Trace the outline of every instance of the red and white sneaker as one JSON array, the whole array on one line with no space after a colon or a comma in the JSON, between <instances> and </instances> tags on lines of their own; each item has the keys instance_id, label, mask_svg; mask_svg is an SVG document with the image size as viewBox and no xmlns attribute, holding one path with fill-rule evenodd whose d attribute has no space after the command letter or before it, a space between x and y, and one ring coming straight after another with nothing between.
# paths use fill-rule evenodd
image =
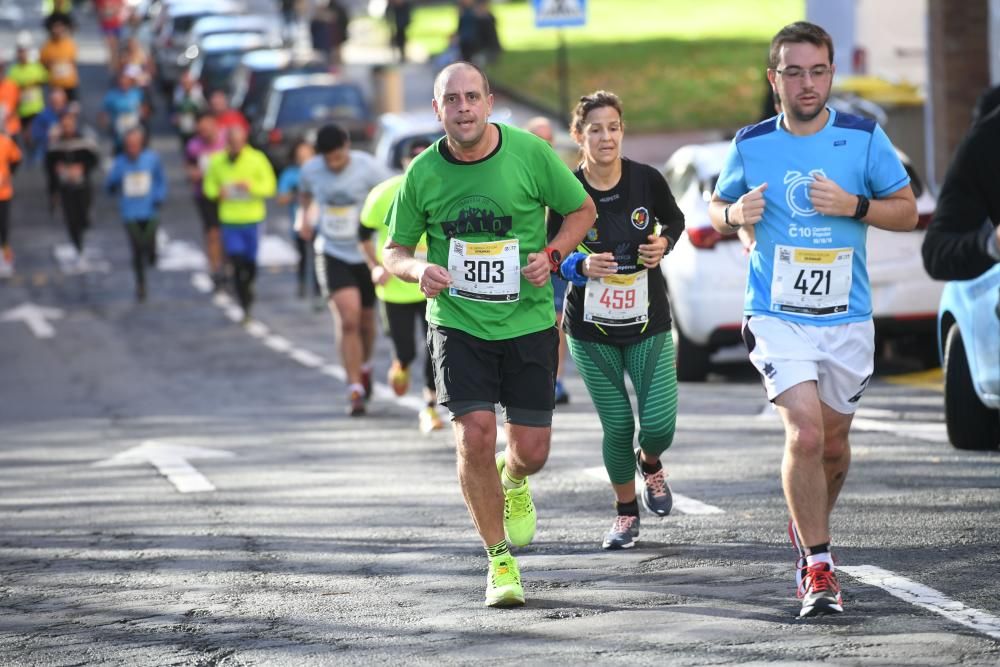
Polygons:
<instances>
[{"instance_id":1,"label":"red and white sneaker","mask_svg":"<svg viewBox=\"0 0 1000 667\"><path fill-rule=\"evenodd\" d=\"M843 613L843 604L841 590L832 565L825 562L821 562L808 565L802 569L802 584L799 589L798 596L803 603L798 618L806 618L821 615Z\"/></svg>"}]
</instances>

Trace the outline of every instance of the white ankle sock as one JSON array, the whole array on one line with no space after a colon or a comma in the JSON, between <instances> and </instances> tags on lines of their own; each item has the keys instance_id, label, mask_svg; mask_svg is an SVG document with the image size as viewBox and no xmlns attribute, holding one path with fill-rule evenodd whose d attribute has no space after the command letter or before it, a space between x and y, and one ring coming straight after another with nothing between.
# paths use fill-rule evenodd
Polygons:
<instances>
[{"instance_id":1,"label":"white ankle sock","mask_svg":"<svg viewBox=\"0 0 1000 667\"><path fill-rule=\"evenodd\" d=\"M811 566L817 563L826 563L830 565L830 569L833 570L834 566L832 555L828 552L809 555L806 558L807 565Z\"/></svg>"}]
</instances>

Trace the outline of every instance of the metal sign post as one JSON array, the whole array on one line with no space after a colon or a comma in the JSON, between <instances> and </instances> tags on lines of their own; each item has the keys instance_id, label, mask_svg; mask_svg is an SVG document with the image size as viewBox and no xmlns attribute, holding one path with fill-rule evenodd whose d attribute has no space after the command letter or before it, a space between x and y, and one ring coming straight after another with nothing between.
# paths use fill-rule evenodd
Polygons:
<instances>
[{"instance_id":1,"label":"metal sign post","mask_svg":"<svg viewBox=\"0 0 1000 667\"><path fill-rule=\"evenodd\" d=\"M586 25L587 18L586 11L586 0L533 0L536 28L557 28L557 49L556 58L557 74L559 83L560 115L564 123L568 125L569 105L569 70L568 53L562 28L569 27L580 27Z\"/></svg>"}]
</instances>

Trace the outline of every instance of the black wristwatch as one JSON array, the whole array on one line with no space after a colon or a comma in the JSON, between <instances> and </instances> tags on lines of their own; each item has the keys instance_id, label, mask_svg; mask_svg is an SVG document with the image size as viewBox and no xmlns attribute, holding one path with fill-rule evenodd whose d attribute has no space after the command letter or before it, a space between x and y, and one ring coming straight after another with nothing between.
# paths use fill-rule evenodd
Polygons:
<instances>
[{"instance_id":1,"label":"black wristwatch","mask_svg":"<svg viewBox=\"0 0 1000 667\"><path fill-rule=\"evenodd\" d=\"M870 204L870 200L865 195L859 194L856 195L858 200L856 209L854 214L852 217L856 220L862 220L867 215Z\"/></svg>"},{"instance_id":2,"label":"black wristwatch","mask_svg":"<svg viewBox=\"0 0 1000 667\"><path fill-rule=\"evenodd\" d=\"M724 222L726 226L735 231L739 229L741 225L731 223L729 219L729 210L732 204L729 204L724 209Z\"/></svg>"}]
</instances>

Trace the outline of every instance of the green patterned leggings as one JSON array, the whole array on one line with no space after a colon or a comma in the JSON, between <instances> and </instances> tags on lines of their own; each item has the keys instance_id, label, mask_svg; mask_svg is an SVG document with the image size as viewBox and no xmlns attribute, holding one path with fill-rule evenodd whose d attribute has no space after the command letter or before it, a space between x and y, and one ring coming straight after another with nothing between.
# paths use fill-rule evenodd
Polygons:
<instances>
[{"instance_id":1,"label":"green patterned leggings","mask_svg":"<svg viewBox=\"0 0 1000 667\"><path fill-rule=\"evenodd\" d=\"M658 456L672 445L675 430L677 407L677 387L672 336L669 330L625 347L579 340L567 336L570 352L592 398L603 428L603 459L612 484L626 484L635 477L635 464L633 445L635 421L625 382L625 373L627 369L637 396L640 431L638 441L643 452Z\"/></svg>"}]
</instances>

